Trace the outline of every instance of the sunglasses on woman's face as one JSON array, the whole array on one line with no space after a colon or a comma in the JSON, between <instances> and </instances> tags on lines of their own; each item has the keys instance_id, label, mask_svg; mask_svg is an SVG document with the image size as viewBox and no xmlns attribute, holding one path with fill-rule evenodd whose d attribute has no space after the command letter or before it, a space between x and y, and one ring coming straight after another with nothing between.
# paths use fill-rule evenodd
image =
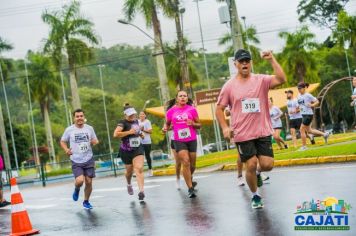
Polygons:
<instances>
[{"instance_id":1,"label":"sunglasses on woman's face","mask_svg":"<svg viewBox=\"0 0 356 236\"><path fill-rule=\"evenodd\" d=\"M246 64L250 63L251 60L249 59L242 59L237 61L241 64L248 63Z\"/></svg>"}]
</instances>

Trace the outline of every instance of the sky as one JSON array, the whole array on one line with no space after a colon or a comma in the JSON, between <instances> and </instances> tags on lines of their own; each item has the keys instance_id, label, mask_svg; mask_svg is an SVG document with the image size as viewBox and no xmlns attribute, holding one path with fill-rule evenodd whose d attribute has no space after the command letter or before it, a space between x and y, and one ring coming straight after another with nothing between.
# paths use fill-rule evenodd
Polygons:
<instances>
[{"instance_id":1,"label":"sky","mask_svg":"<svg viewBox=\"0 0 356 236\"><path fill-rule=\"evenodd\" d=\"M41 14L45 9L54 10L58 9L69 0L0 0L0 37L11 43L15 48L11 51L2 54L6 57L24 58L28 50L41 50L44 41L48 34L48 26L41 21ZM277 36L279 31L295 31L300 25L296 11L299 0L236 0L239 17L245 16L247 26L254 25L257 29L258 36L261 42L258 46L263 50L281 51L285 42ZM132 26L118 24L117 20L123 17L122 11L124 0L82 0L82 13L94 22L96 31L101 39L99 47L108 47L123 43L140 46L149 44L153 41ZM218 39L229 31L228 26L220 23L218 11L226 3L219 3L215 0L200 0L199 4L205 47L208 52L222 52L226 46L218 46ZM184 35L189 39L191 48L198 49L202 47L198 19L196 2L192 0L182 0L182 5L186 10L183 17ZM160 14L164 42L173 42L176 38L174 21ZM320 29L307 22L307 24L315 35L318 42L322 42L330 32L326 29ZM153 35L152 29L147 28L144 19L138 14L133 23L144 30L149 34ZM347 6L347 11L352 14L356 14L356 0L351 0Z\"/></svg>"}]
</instances>

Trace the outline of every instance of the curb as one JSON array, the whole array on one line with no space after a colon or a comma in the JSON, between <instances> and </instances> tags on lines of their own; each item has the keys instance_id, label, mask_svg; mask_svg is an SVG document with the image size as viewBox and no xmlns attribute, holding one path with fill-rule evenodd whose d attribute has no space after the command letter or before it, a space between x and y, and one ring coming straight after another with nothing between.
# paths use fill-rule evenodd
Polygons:
<instances>
[{"instance_id":1,"label":"curb","mask_svg":"<svg viewBox=\"0 0 356 236\"><path fill-rule=\"evenodd\" d=\"M274 165L274 167L284 167L291 166L306 165L323 164L328 163L332 163L349 162L356 161L356 155L344 155L342 156L327 156L308 158L289 159L287 160L275 160ZM222 170L226 171L227 170L236 170L236 164L228 164L223 166Z\"/></svg>"},{"instance_id":2,"label":"curb","mask_svg":"<svg viewBox=\"0 0 356 236\"><path fill-rule=\"evenodd\" d=\"M274 165L274 167L286 167L290 166L309 165L332 163L351 162L356 161L356 155L344 155L340 156L324 156L320 157L304 158L293 159L283 160L275 160ZM175 169L176 168L172 167L164 170L154 170L153 173L154 176L162 176L175 175ZM221 171L229 171L236 170L236 168L237 164L228 164L224 165L218 166L210 171L210 172Z\"/></svg>"}]
</instances>

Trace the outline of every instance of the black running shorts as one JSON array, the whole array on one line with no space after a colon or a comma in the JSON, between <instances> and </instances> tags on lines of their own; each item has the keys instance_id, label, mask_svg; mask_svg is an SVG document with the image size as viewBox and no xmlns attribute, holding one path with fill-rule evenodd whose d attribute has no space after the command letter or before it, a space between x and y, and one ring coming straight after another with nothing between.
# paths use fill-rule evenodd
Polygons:
<instances>
[{"instance_id":1,"label":"black running shorts","mask_svg":"<svg viewBox=\"0 0 356 236\"><path fill-rule=\"evenodd\" d=\"M297 118L299 119L290 119L289 122L289 126L292 130L292 128L298 130L299 130L302 123L302 118Z\"/></svg>"},{"instance_id":2,"label":"black running shorts","mask_svg":"<svg viewBox=\"0 0 356 236\"><path fill-rule=\"evenodd\" d=\"M138 146L140 147L133 149L135 150L129 151L123 151L120 147L119 155L125 165L132 165L132 162L135 157L142 155L144 155L144 149L142 145Z\"/></svg>"},{"instance_id":3,"label":"black running shorts","mask_svg":"<svg viewBox=\"0 0 356 236\"><path fill-rule=\"evenodd\" d=\"M266 136L268 137L264 137L252 140L241 142L237 142L236 145L237 148L242 162L245 162L254 156L268 156L272 158L274 157L272 146L271 136Z\"/></svg>"},{"instance_id":4,"label":"black running shorts","mask_svg":"<svg viewBox=\"0 0 356 236\"><path fill-rule=\"evenodd\" d=\"M303 119L302 117L302 121L303 125L308 126L312 123L313 117L313 115L302 115Z\"/></svg>"},{"instance_id":5,"label":"black running shorts","mask_svg":"<svg viewBox=\"0 0 356 236\"><path fill-rule=\"evenodd\" d=\"M188 150L188 152L196 152L197 150L197 141L196 140L187 142L174 141L174 146L177 153L180 151L184 150Z\"/></svg>"}]
</instances>

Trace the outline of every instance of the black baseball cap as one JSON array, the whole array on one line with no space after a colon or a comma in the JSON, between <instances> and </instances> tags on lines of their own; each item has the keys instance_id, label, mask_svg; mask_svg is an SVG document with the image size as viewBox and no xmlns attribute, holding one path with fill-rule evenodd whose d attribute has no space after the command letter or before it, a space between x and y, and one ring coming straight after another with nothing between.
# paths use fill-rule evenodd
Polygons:
<instances>
[{"instance_id":1,"label":"black baseball cap","mask_svg":"<svg viewBox=\"0 0 356 236\"><path fill-rule=\"evenodd\" d=\"M286 90L285 92L286 94L289 93L293 94L293 91L291 90Z\"/></svg>"},{"instance_id":2,"label":"black baseball cap","mask_svg":"<svg viewBox=\"0 0 356 236\"><path fill-rule=\"evenodd\" d=\"M300 82L299 82L297 86L298 89L303 88L305 88L309 86L309 84L308 83Z\"/></svg>"},{"instance_id":3,"label":"black baseball cap","mask_svg":"<svg viewBox=\"0 0 356 236\"><path fill-rule=\"evenodd\" d=\"M238 61L245 59L251 60L251 56L250 52L244 49L240 49L236 51L235 54L234 59Z\"/></svg>"}]
</instances>

